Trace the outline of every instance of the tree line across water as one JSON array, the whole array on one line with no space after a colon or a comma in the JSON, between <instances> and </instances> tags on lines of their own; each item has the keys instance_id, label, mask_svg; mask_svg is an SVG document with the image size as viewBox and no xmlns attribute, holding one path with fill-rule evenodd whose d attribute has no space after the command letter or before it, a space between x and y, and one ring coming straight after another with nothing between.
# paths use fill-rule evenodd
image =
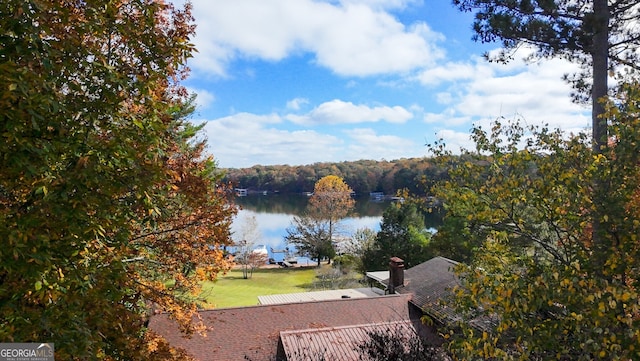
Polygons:
<instances>
[{"instance_id":1,"label":"tree line across water","mask_svg":"<svg viewBox=\"0 0 640 361\"><path fill-rule=\"evenodd\" d=\"M284 193L300 193L313 191L315 182L328 175L334 175L341 178L358 194L367 194L371 192L382 192L390 195L401 189L405 189L414 194L421 194L433 183L443 178L446 173L446 168L435 164L428 156L421 158L406 158L390 161L362 160L333 163L325 162L297 166L285 165L258 165L248 168L233 168L225 169L225 180L237 187L258 191L276 191Z\"/></svg>"}]
</instances>

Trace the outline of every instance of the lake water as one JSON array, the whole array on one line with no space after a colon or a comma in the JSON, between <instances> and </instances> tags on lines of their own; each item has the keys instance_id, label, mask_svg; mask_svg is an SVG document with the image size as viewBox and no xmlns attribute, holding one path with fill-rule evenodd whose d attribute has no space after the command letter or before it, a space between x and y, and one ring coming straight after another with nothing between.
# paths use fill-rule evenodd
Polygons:
<instances>
[{"instance_id":1,"label":"lake water","mask_svg":"<svg viewBox=\"0 0 640 361\"><path fill-rule=\"evenodd\" d=\"M293 217L303 213L308 203L308 197L301 195L251 195L244 197L237 197L236 201L242 208L235 218L232 227L232 231L238 232L248 217L255 216L258 230L261 236L261 240L255 243L265 245L269 251L269 257L279 261L283 259L283 253L272 254L270 249L283 249L287 247L294 249L285 242L286 230L291 224ZM390 203L389 201L374 201L368 197L357 198L353 215L341 221L339 232L341 236L349 237L359 229L364 228L369 228L377 232L380 228L383 212ZM306 262L313 263L313 262L301 256L298 261L303 264Z\"/></svg>"}]
</instances>

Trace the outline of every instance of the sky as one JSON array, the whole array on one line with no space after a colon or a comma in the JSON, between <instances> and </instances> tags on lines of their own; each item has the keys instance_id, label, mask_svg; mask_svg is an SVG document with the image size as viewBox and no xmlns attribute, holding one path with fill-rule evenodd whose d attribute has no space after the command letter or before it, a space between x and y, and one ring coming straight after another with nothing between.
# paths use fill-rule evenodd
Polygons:
<instances>
[{"instance_id":1,"label":"sky","mask_svg":"<svg viewBox=\"0 0 640 361\"><path fill-rule=\"evenodd\" d=\"M208 151L222 168L242 168L257 165L293 165L362 160L389 160L429 156L427 146L441 139L452 151L474 148L468 134L475 124L486 128L496 119L519 119L528 125L546 124L572 132L588 130L591 120L588 106L571 103L571 87L562 80L562 75L577 71L576 65L558 59L523 61L533 51L524 47L514 54L514 61L507 64L489 63L482 54L499 51L499 44L480 44L472 40L472 13L461 13L447 0L192 0L197 35L192 39L198 51L188 62L191 72L184 84L190 92L197 94L197 109L191 121L204 125L203 136L207 138Z\"/></svg>"}]
</instances>

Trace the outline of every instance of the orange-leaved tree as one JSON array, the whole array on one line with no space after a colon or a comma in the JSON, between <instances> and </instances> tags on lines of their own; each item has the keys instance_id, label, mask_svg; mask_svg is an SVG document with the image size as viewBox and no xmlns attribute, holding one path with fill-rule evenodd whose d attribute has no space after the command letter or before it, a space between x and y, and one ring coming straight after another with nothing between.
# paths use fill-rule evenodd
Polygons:
<instances>
[{"instance_id":1,"label":"orange-leaved tree","mask_svg":"<svg viewBox=\"0 0 640 361\"><path fill-rule=\"evenodd\" d=\"M355 205L355 201L352 197L353 190L349 186L342 178L335 175L329 175L322 178L315 183L313 195L311 196L308 207L309 212L312 216L327 222L328 226L328 238L333 243L337 225L339 221L348 215Z\"/></svg>"},{"instance_id":2,"label":"orange-leaved tree","mask_svg":"<svg viewBox=\"0 0 640 361\"><path fill-rule=\"evenodd\" d=\"M29 1L8 0L0 3L0 162L0 260L0 342L54 342L57 359L143 359L181 356L144 329L151 310L169 310L187 331L198 327L191 322L199 281L228 268L217 246L229 242L229 224L236 209L227 199L213 160L204 154L204 143L195 139L199 129L185 121L192 108L186 92L179 82L186 74L185 62L194 49L189 40L194 31L189 5L180 10L161 0L107 2L94 0L77 2L57 0Z\"/></svg>"},{"instance_id":3,"label":"orange-leaved tree","mask_svg":"<svg viewBox=\"0 0 640 361\"><path fill-rule=\"evenodd\" d=\"M293 218L291 227L287 229L286 241L296 246L299 251L317 259L318 267L323 257L330 259L336 254L333 244L337 223L350 212L355 203L351 196L352 190L339 176L329 175L322 178L315 183L314 192L309 201L305 214Z\"/></svg>"},{"instance_id":4,"label":"orange-leaved tree","mask_svg":"<svg viewBox=\"0 0 640 361\"><path fill-rule=\"evenodd\" d=\"M345 181L340 177L333 175L328 175L317 181L314 186L314 192L310 199L308 208L310 212L320 218L329 221L330 236L333 235L333 229L336 223L345 217L354 208L355 201L352 197L353 191Z\"/></svg>"}]
</instances>

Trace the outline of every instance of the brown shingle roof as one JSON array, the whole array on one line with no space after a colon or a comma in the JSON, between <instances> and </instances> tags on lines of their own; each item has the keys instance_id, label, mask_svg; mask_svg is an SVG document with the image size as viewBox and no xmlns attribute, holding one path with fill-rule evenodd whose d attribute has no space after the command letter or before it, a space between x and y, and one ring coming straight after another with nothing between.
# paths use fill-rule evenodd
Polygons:
<instances>
[{"instance_id":1,"label":"brown shingle roof","mask_svg":"<svg viewBox=\"0 0 640 361\"><path fill-rule=\"evenodd\" d=\"M272 361L276 359L280 331L313 329L395 321L409 319L408 295L388 295L388 296L315 302L207 310L200 311L200 315L207 328L207 337L195 334L190 338L183 337L176 323L169 319L167 314L156 315L151 318L149 327L157 333L166 338L171 345L181 348L198 360L241 361L251 360L256 361Z\"/></svg>"}]
</instances>

